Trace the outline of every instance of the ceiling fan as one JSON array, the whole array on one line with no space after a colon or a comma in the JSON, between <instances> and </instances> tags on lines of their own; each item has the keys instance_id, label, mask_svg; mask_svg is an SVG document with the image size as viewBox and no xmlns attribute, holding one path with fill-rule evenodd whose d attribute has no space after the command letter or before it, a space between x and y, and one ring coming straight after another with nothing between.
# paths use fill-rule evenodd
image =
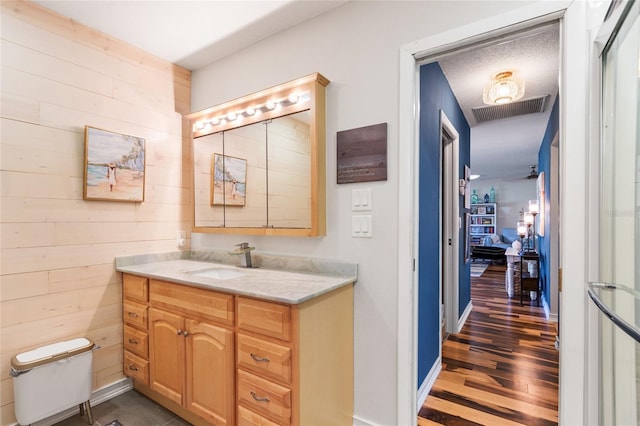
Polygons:
<instances>
[{"instance_id":1,"label":"ceiling fan","mask_svg":"<svg viewBox=\"0 0 640 426\"><path fill-rule=\"evenodd\" d=\"M530 171L528 176L526 176L526 179L536 179L538 176L537 165L530 165Z\"/></svg>"}]
</instances>

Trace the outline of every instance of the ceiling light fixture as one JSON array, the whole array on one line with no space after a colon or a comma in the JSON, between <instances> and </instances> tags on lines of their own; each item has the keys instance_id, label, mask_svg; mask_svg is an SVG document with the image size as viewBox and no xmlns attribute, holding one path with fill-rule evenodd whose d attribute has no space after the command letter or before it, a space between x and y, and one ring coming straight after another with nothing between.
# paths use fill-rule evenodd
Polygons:
<instances>
[{"instance_id":1,"label":"ceiling light fixture","mask_svg":"<svg viewBox=\"0 0 640 426\"><path fill-rule=\"evenodd\" d=\"M504 71L495 75L490 83L483 89L483 103L490 105L499 105L509 103L520 99L524 96L525 86L524 81L518 78L510 71Z\"/></svg>"}]
</instances>

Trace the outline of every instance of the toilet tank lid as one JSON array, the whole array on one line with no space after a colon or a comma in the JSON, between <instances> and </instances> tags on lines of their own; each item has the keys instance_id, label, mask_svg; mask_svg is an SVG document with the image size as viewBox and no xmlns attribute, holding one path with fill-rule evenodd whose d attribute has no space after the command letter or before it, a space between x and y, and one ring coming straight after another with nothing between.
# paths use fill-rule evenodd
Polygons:
<instances>
[{"instance_id":1,"label":"toilet tank lid","mask_svg":"<svg viewBox=\"0 0 640 426\"><path fill-rule=\"evenodd\" d=\"M69 340L55 343L44 346L25 352L15 355L11 360L12 367L17 370L24 370L33 368L37 366L83 353L94 348L94 343L90 340L86 338L77 338Z\"/></svg>"}]
</instances>

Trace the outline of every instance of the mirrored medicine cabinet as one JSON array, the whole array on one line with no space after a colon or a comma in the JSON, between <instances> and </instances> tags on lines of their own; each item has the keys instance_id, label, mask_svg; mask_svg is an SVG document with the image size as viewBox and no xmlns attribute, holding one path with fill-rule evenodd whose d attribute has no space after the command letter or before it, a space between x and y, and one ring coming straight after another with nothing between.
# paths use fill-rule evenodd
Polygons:
<instances>
[{"instance_id":1,"label":"mirrored medicine cabinet","mask_svg":"<svg viewBox=\"0 0 640 426\"><path fill-rule=\"evenodd\" d=\"M193 182L193 232L257 235L317 236L325 235L325 88L330 82L318 72L211 108L190 114L192 134Z\"/></svg>"}]
</instances>

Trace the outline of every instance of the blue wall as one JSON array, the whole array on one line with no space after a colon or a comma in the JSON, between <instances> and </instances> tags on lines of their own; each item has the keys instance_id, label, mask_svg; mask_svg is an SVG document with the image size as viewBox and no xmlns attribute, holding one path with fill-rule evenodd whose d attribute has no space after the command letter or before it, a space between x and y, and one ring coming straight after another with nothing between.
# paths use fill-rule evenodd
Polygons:
<instances>
[{"instance_id":1,"label":"blue wall","mask_svg":"<svg viewBox=\"0 0 640 426\"><path fill-rule=\"evenodd\" d=\"M418 362L418 387L423 382L439 355L440 325L439 320L440 298L440 247L439 234L440 216L439 205L441 180L440 171L440 110L444 112L459 133L460 177L464 177L464 165L470 165L470 128L454 95L438 63L432 63L420 67L420 117L419 216L419 261ZM460 249L459 314L463 313L470 301L470 265L464 263L464 246L463 235L461 231L459 245ZM460 197L460 216L464 214L464 200Z\"/></svg>"},{"instance_id":2,"label":"blue wall","mask_svg":"<svg viewBox=\"0 0 640 426\"><path fill-rule=\"evenodd\" d=\"M550 240L549 236L550 226L550 216L549 212L550 194L550 178L551 156L551 144L555 136L559 129L559 95L554 104L540 148L538 158L539 171L545 173L544 186L545 197L544 204L544 230L545 235L539 238L540 268L540 273L542 284L543 297L549 305L550 299L550 278L549 261L551 254Z\"/></svg>"}]
</instances>

